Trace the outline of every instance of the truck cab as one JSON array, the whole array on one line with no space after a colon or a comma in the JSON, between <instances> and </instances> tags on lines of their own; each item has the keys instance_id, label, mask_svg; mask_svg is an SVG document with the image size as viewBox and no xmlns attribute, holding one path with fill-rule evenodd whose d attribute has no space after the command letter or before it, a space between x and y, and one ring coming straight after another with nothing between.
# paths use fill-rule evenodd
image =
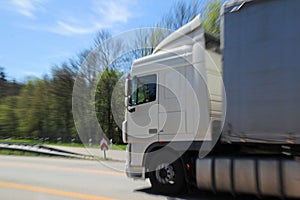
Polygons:
<instances>
[{"instance_id":1,"label":"truck cab","mask_svg":"<svg viewBox=\"0 0 300 200\"><path fill-rule=\"evenodd\" d=\"M132 66L130 76L126 81L125 93L126 95L125 103L127 108L122 128L124 142L128 143L127 150L127 157L126 171L129 176L135 178L148 178L152 171L159 171L157 166L150 166L150 160L164 160L163 154L167 154L167 161L170 162L177 160L182 164L181 156L188 150L198 152L202 146L202 151L206 153L210 151L217 138L219 133L212 133L215 129L219 129L222 125L222 74L221 67L220 42L213 37L205 33L199 16L192 21L167 37L157 46L152 55L144 57L135 61Z\"/></svg>"}]
</instances>

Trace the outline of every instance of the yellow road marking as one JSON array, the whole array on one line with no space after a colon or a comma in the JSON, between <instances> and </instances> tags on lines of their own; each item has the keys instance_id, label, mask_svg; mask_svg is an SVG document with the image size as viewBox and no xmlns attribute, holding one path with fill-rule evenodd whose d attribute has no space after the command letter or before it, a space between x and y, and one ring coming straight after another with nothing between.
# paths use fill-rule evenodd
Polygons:
<instances>
[{"instance_id":1,"label":"yellow road marking","mask_svg":"<svg viewBox=\"0 0 300 200\"><path fill-rule=\"evenodd\" d=\"M31 186L22 184L18 184L7 182L0 182L0 187L12 188L17 189L23 190L36 192L43 193L60 196L69 197L80 199L89 200L112 200L114 199L104 197L89 195L77 193L69 192L64 191L60 190L49 189L40 187Z\"/></svg>"},{"instance_id":2,"label":"yellow road marking","mask_svg":"<svg viewBox=\"0 0 300 200\"><path fill-rule=\"evenodd\" d=\"M79 172L89 173L100 174L110 175L121 176L125 176L125 174L120 172L107 171L99 170L92 170L76 168L66 167L51 166L47 165L29 164L18 163L10 162L0 162L0 165L9 166L13 166L29 168L41 169L52 170L66 171Z\"/></svg>"}]
</instances>

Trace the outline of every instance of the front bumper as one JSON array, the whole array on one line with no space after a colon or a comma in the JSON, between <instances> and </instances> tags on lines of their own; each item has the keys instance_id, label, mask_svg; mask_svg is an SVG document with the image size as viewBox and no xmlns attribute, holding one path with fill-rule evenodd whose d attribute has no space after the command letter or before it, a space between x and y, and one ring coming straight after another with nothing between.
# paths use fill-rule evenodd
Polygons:
<instances>
[{"instance_id":1,"label":"front bumper","mask_svg":"<svg viewBox=\"0 0 300 200\"><path fill-rule=\"evenodd\" d=\"M136 179L145 179L145 168L142 166L135 166L131 164L132 162L132 155L133 157L131 150L131 144L128 144L126 148L126 163L125 167L126 175L131 178Z\"/></svg>"},{"instance_id":2,"label":"front bumper","mask_svg":"<svg viewBox=\"0 0 300 200\"><path fill-rule=\"evenodd\" d=\"M145 169L144 167L136 166L130 166L126 164L126 175L130 178L136 179L140 179L144 180L145 178Z\"/></svg>"}]
</instances>

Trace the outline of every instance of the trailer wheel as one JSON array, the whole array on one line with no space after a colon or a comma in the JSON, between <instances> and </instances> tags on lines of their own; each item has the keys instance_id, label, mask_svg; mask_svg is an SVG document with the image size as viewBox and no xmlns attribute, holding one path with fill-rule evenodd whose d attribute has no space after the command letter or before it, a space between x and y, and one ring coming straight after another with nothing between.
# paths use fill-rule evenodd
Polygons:
<instances>
[{"instance_id":1,"label":"trailer wheel","mask_svg":"<svg viewBox=\"0 0 300 200\"><path fill-rule=\"evenodd\" d=\"M159 153L157 153L153 155L151 159L149 164L150 166L149 178L152 186L152 189L157 192L164 194L176 194L180 193L184 190L186 185L185 182L184 173L182 165L179 159L177 159L175 155L173 153L167 152Z\"/></svg>"}]
</instances>

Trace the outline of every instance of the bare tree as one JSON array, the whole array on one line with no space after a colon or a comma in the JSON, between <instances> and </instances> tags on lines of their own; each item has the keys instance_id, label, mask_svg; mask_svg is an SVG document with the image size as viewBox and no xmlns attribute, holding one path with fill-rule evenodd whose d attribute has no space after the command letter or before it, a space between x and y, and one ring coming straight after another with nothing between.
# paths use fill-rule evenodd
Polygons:
<instances>
[{"instance_id":1,"label":"bare tree","mask_svg":"<svg viewBox=\"0 0 300 200\"><path fill-rule=\"evenodd\" d=\"M82 63L74 86L73 99L73 109L75 112L74 116L78 126L80 136L83 142L88 142L91 138L93 143L99 142L99 137L104 134L109 134L104 132L99 125L96 115L100 116L103 113L107 113L108 123L112 125L111 110L111 104L110 100L112 91L111 92L112 85L106 85L106 87L101 88L101 94L106 96L105 102L98 103L99 106L95 108L97 99L95 99L97 93L98 84L102 77L103 73L110 69L115 70L120 64L120 59L117 59L124 48L124 43L120 40L112 39L111 33L106 30L100 30L95 39L93 49L89 51ZM109 131L112 132L112 126L109 126ZM108 80L105 84L111 84Z\"/></svg>"},{"instance_id":2,"label":"bare tree","mask_svg":"<svg viewBox=\"0 0 300 200\"><path fill-rule=\"evenodd\" d=\"M181 27L190 21L200 13L200 5L199 1L184 1L182 0L175 3L167 13L163 16L161 21L156 24L152 30L147 33L143 32L137 34L136 38L134 54L135 59L152 54L155 47L167 36L173 31Z\"/></svg>"},{"instance_id":3,"label":"bare tree","mask_svg":"<svg viewBox=\"0 0 300 200\"><path fill-rule=\"evenodd\" d=\"M200 5L199 1L193 0L195 1L185 1L181 0L181 1L176 2L171 8L168 13L164 15L161 21L158 25L174 31L186 24L194 18L200 13Z\"/></svg>"}]
</instances>

